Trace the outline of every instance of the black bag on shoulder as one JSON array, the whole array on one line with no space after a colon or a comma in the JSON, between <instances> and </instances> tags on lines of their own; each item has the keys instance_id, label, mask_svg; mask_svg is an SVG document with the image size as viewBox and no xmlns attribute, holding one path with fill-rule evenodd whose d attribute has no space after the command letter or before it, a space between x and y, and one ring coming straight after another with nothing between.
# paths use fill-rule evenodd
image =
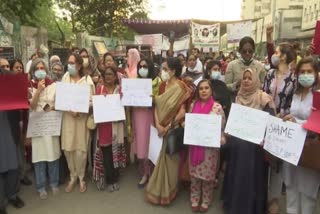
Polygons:
<instances>
[{"instance_id":1,"label":"black bag on shoulder","mask_svg":"<svg viewBox=\"0 0 320 214\"><path fill-rule=\"evenodd\" d=\"M166 137L167 142L166 151L167 154L172 155L179 152L183 150L184 146L183 142L184 138L184 128L180 126L177 128L169 130L169 132Z\"/></svg>"}]
</instances>

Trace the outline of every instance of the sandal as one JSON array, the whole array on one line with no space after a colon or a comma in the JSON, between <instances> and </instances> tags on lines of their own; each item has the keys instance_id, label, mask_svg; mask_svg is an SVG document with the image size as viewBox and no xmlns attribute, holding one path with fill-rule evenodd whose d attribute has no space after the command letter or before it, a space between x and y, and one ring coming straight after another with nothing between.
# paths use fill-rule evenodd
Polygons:
<instances>
[{"instance_id":1,"label":"sandal","mask_svg":"<svg viewBox=\"0 0 320 214\"><path fill-rule=\"evenodd\" d=\"M269 202L268 207L268 214L279 214L280 210L279 203L277 199L273 199Z\"/></svg>"},{"instance_id":2,"label":"sandal","mask_svg":"<svg viewBox=\"0 0 320 214\"><path fill-rule=\"evenodd\" d=\"M76 183L76 180L73 180L69 181L69 182L66 188L65 187L65 192L69 193L72 192L74 187Z\"/></svg>"},{"instance_id":3,"label":"sandal","mask_svg":"<svg viewBox=\"0 0 320 214\"><path fill-rule=\"evenodd\" d=\"M208 205L206 204L202 204L200 207L200 212L204 213L208 211Z\"/></svg>"},{"instance_id":4,"label":"sandal","mask_svg":"<svg viewBox=\"0 0 320 214\"><path fill-rule=\"evenodd\" d=\"M86 192L87 189L86 182L82 181L80 181L80 190L79 188L80 193L82 193Z\"/></svg>"},{"instance_id":5,"label":"sandal","mask_svg":"<svg viewBox=\"0 0 320 214\"><path fill-rule=\"evenodd\" d=\"M199 205L196 203L192 203L191 208L193 213L194 212L199 212L200 210Z\"/></svg>"}]
</instances>

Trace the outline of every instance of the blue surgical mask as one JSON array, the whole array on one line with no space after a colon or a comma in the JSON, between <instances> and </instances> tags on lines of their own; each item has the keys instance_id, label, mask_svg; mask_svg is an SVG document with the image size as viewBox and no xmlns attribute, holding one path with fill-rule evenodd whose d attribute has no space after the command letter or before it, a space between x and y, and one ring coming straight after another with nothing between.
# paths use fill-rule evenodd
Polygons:
<instances>
[{"instance_id":1,"label":"blue surgical mask","mask_svg":"<svg viewBox=\"0 0 320 214\"><path fill-rule=\"evenodd\" d=\"M280 57L276 55L272 55L271 60L272 65L276 67L280 64Z\"/></svg>"},{"instance_id":2,"label":"blue surgical mask","mask_svg":"<svg viewBox=\"0 0 320 214\"><path fill-rule=\"evenodd\" d=\"M215 80L219 80L221 76L221 73L218 71L212 71L211 76L211 78Z\"/></svg>"},{"instance_id":3,"label":"blue surgical mask","mask_svg":"<svg viewBox=\"0 0 320 214\"><path fill-rule=\"evenodd\" d=\"M68 64L68 71L71 76L78 74L77 73L77 72L76 68L74 64Z\"/></svg>"},{"instance_id":4,"label":"blue surgical mask","mask_svg":"<svg viewBox=\"0 0 320 214\"><path fill-rule=\"evenodd\" d=\"M140 68L138 72L139 72L139 74L141 77L146 78L148 75L148 69L146 68Z\"/></svg>"},{"instance_id":5,"label":"blue surgical mask","mask_svg":"<svg viewBox=\"0 0 320 214\"><path fill-rule=\"evenodd\" d=\"M306 87L310 87L314 84L315 80L315 76L312 74L300 74L298 78L298 81L302 86L308 88Z\"/></svg>"},{"instance_id":6,"label":"blue surgical mask","mask_svg":"<svg viewBox=\"0 0 320 214\"><path fill-rule=\"evenodd\" d=\"M45 70L39 70L35 71L35 74L34 74L36 78L36 79L41 80L46 78L47 74Z\"/></svg>"}]
</instances>

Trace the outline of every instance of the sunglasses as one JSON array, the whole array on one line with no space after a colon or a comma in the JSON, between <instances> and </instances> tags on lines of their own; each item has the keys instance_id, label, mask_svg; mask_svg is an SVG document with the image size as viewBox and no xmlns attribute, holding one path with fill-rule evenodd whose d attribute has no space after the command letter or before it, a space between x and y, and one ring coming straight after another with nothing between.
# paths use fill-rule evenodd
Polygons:
<instances>
[{"instance_id":1,"label":"sunglasses","mask_svg":"<svg viewBox=\"0 0 320 214\"><path fill-rule=\"evenodd\" d=\"M148 66L146 65L143 65L138 67L142 68L148 68Z\"/></svg>"},{"instance_id":2,"label":"sunglasses","mask_svg":"<svg viewBox=\"0 0 320 214\"><path fill-rule=\"evenodd\" d=\"M241 53L244 54L253 54L253 50L242 50Z\"/></svg>"}]
</instances>

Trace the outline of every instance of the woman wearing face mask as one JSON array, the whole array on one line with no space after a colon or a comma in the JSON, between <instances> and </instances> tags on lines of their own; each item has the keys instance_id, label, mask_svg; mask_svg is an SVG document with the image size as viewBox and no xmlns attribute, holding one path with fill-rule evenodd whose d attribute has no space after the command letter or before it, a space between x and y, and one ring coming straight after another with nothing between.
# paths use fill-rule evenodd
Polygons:
<instances>
[{"instance_id":1,"label":"woman wearing face mask","mask_svg":"<svg viewBox=\"0 0 320 214\"><path fill-rule=\"evenodd\" d=\"M135 153L139 161L139 172L142 178L137 186L142 189L147 182L150 175L150 164L148 158L149 145L150 131L150 127L153 122L153 112L152 107L134 107L132 110L132 120L133 124L132 124L134 136L133 145L132 143L134 153ZM154 75L154 67L152 62L146 59L142 59L138 64L138 78L147 78L151 79Z\"/></svg>"},{"instance_id":2,"label":"woman wearing face mask","mask_svg":"<svg viewBox=\"0 0 320 214\"><path fill-rule=\"evenodd\" d=\"M203 71L201 70L199 71L196 65L197 65L197 60L195 56L191 54L187 59L187 69L186 71L181 77L187 81L191 78L193 83L196 85L202 80L203 76Z\"/></svg>"},{"instance_id":3,"label":"woman wearing face mask","mask_svg":"<svg viewBox=\"0 0 320 214\"><path fill-rule=\"evenodd\" d=\"M214 148L205 147L199 146L189 146L189 171L191 178L190 196L192 211L195 212L199 211L206 212L208 208L211 203L213 191L214 183L218 170L219 150ZM196 99L192 105L189 112L197 114L214 114L222 116L222 131L223 133L225 121L224 113L221 105L215 101L212 97L213 93L210 81L205 79L201 81L197 87L196 92ZM222 132L221 138L221 144L223 145L225 142L225 136ZM201 200L201 206L199 205Z\"/></svg>"},{"instance_id":4,"label":"woman wearing face mask","mask_svg":"<svg viewBox=\"0 0 320 214\"><path fill-rule=\"evenodd\" d=\"M79 191L82 193L86 191L86 184L84 180L86 166L88 153L89 131L86 124L87 124L88 114L84 113L70 112L64 112L62 122L62 131L61 138L62 150L64 150L70 172L70 181L66 188L66 192L71 192L76 184L78 178L80 181L80 187ZM71 83L82 85L89 85L91 89L91 96L94 92L94 84L90 76L84 74L83 65L83 60L80 55L74 53L69 56L68 61L68 69L67 73L63 76L62 82Z\"/></svg>"},{"instance_id":5,"label":"woman wearing face mask","mask_svg":"<svg viewBox=\"0 0 320 214\"><path fill-rule=\"evenodd\" d=\"M283 167L284 180L286 187L286 199L287 203L286 210L287 214L310 214L315 212L315 210L317 199L320 182L320 173L318 171L300 166L295 166L291 164L284 162ZM303 125L308 118L312 110L313 96L313 91L315 90L319 80L317 68L317 64L313 59L308 57L308 58L301 59L297 66L297 76L298 82L297 89L293 97L290 110L290 115L285 116L283 120L294 122ZM308 131L307 136L307 141L315 141L316 134ZM301 212L298 210L301 209Z\"/></svg>"},{"instance_id":6,"label":"woman wearing face mask","mask_svg":"<svg viewBox=\"0 0 320 214\"><path fill-rule=\"evenodd\" d=\"M49 180L48 180L53 193L53 194L57 194L59 191L58 187L59 179L59 168L60 148L59 137L49 136L44 136L40 137L32 137L32 162L34 163L36 183L36 187L41 199L47 199L48 195L46 191L47 171L48 169ZM47 67L42 59L39 58L34 60L30 68L30 73L33 78L32 98L30 103L31 111L36 112L48 112L54 110L55 97L56 85L48 80L46 81L48 71Z\"/></svg>"},{"instance_id":7,"label":"woman wearing face mask","mask_svg":"<svg viewBox=\"0 0 320 214\"><path fill-rule=\"evenodd\" d=\"M268 188L267 189L268 172L267 164L264 158L264 150L262 146L251 143L232 136L230 136L226 144L230 148L229 153L228 162L224 178L223 191L222 197L226 214L266 214L266 204ZM271 96L260 90L260 80L256 72L249 68L246 68L243 74L240 89L236 98L236 103L247 107L265 111L273 115L275 115L274 103Z\"/></svg>"},{"instance_id":8,"label":"woman wearing face mask","mask_svg":"<svg viewBox=\"0 0 320 214\"><path fill-rule=\"evenodd\" d=\"M51 67L50 77L54 82L61 81L64 74L64 66L60 63L62 62L56 62L52 64Z\"/></svg>"},{"instance_id":9,"label":"woman wearing face mask","mask_svg":"<svg viewBox=\"0 0 320 214\"><path fill-rule=\"evenodd\" d=\"M254 40L250 37L244 37L240 40L239 47L239 52L241 56L240 59L235 59L237 60L232 61L228 64L225 76L225 82L227 85L228 89L232 92L234 97L235 97L240 85L240 83L242 79L243 71L248 68L250 68L257 72L261 85L263 84L265 76L265 70L262 64L258 61L254 59L255 45Z\"/></svg>"},{"instance_id":10,"label":"woman wearing face mask","mask_svg":"<svg viewBox=\"0 0 320 214\"><path fill-rule=\"evenodd\" d=\"M169 57L166 62L168 67L168 71L164 71L166 75L162 74L164 82L160 86L159 96L155 96L155 114L154 112L155 125L158 131L158 135L164 138L161 152L154 170L146 187L145 194L147 200L153 204L166 205L170 204L175 197L177 193L179 158L179 154L170 155L166 153L167 142L166 139L168 131L172 128L177 127L183 122L186 110L186 102L190 95L191 91L186 84L179 80L178 79L182 71L182 67L178 58L173 58Z\"/></svg>"},{"instance_id":11,"label":"woman wearing face mask","mask_svg":"<svg viewBox=\"0 0 320 214\"><path fill-rule=\"evenodd\" d=\"M276 112L277 116L282 118L289 113L293 95L296 87L296 79L293 72L290 69L290 64L296 60L296 56L295 51L290 44L286 43L282 43L276 48L275 52L271 58L272 65L277 68L269 70L265 78L263 86L263 90L267 93L272 96L276 106ZM281 167L280 168L281 160L272 161L271 166L270 189L270 196L269 213L274 214L279 213L279 201L281 194L283 179Z\"/></svg>"}]
</instances>

